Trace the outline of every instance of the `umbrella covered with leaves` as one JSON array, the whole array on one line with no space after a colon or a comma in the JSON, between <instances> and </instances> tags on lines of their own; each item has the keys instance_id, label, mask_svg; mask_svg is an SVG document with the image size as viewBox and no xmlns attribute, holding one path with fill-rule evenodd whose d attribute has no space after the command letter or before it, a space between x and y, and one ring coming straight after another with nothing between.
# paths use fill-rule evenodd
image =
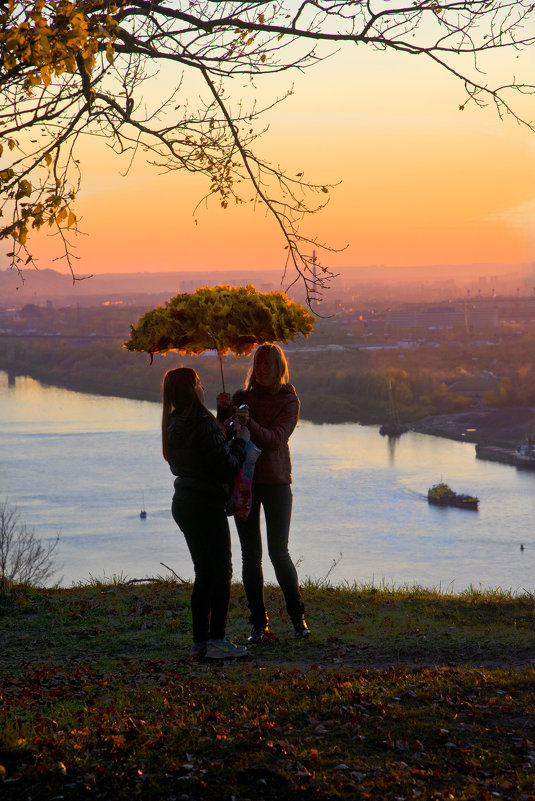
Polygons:
<instances>
[{"instance_id":1,"label":"umbrella covered with leaves","mask_svg":"<svg viewBox=\"0 0 535 801\"><path fill-rule=\"evenodd\" d=\"M231 352L236 356L249 355L256 345L271 342L288 342L300 334L306 337L312 332L315 318L307 308L289 298L282 292L260 293L253 286L237 287L222 285L210 288L202 287L193 293L181 293L169 300L164 307L160 306L145 313L131 329L130 340L124 343L128 350L146 352L152 357L154 353L164 354L173 350L185 355L198 355L208 350L216 350L220 361L223 388L225 392L222 358Z\"/></svg>"}]
</instances>

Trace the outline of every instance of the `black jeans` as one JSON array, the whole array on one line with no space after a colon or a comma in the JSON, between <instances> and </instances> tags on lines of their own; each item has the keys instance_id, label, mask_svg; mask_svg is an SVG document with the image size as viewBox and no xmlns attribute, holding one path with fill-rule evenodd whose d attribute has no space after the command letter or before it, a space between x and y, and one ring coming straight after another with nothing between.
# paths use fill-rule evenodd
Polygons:
<instances>
[{"instance_id":1,"label":"black jeans","mask_svg":"<svg viewBox=\"0 0 535 801\"><path fill-rule=\"evenodd\" d=\"M191 599L194 642L224 638L231 592L232 567L231 544L228 520L222 504L202 494L187 489L177 488L173 497L172 510L173 518L184 534L194 565L195 577Z\"/></svg>"},{"instance_id":2,"label":"black jeans","mask_svg":"<svg viewBox=\"0 0 535 801\"><path fill-rule=\"evenodd\" d=\"M253 625L261 627L267 625L268 619L264 601L264 587L262 567L262 543L260 525L260 507L264 507L268 552L275 571L276 577L285 597L287 612L293 621L299 620L304 610L299 588L296 569L288 551L288 543L292 504L292 493L289 485L252 485L252 507L249 517L245 521L235 518L241 545L242 557L242 578L251 614L250 621Z\"/></svg>"}]
</instances>

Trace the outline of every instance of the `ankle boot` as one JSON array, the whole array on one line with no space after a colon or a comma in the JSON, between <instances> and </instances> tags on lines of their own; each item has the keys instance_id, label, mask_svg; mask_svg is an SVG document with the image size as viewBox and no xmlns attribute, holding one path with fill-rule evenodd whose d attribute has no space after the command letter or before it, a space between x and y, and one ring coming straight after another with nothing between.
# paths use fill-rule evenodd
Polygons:
<instances>
[{"instance_id":1,"label":"ankle boot","mask_svg":"<svg viewBox=\"0 0 535 801\"><path fill-rule=\"evenodd\" d=\"M310 636L310 630L303 616L292 621L294 626L295 636L299 638L304 638Z\"/></svg>"}]
</instances>

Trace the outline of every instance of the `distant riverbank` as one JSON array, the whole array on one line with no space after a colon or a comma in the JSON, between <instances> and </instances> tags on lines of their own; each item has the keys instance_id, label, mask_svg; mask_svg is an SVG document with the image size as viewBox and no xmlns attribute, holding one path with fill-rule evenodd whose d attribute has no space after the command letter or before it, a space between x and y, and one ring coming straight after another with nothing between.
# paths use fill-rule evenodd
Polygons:
<instances>
[{"instance_id":1,"label":"distant riverbank","mask_svg":"<svg viewBox=\"0 0 535 801\"><path fill-rule=\"evenodd\" d=\"M534 419L534 410L530 407L508 407L506 408L486 408L476 409L459 413L428 417L410 424L410 429L416 432L484 445L492 445L513 450L533 431Z\"/></svg>"},{"instance_id":2,"label":"distant riverbank","mask_svg":"<svg viewBox=\"0 0 535 801\"><path fill-rule=\"evenodd\" d=\"M171 364L164 360L158 361L148 370L146 358L122 361L125 351L114 347L98 353L92 344L90 361L77 349L67 353L42 351L35 346L15 363L5 364L0 360L0 368L8 373L10 382L15 382L17 376L28 376L47 385L84 393L160 403L162 378L165 371ZM410 422L411 410L404 409L404 419L412 431L455 440L514 449L533 431L534 407L508 407L492 408L480 406L474 409L424 417ZM298 373L295 381L301 401L301 418L317 424L358 423L365 426L383 424L389 415L378 397L368 398L365 404L355 402L355 392L349 392L343 382L338 388L309 385L306 369L302 374ZM214 359L205 358L202 364L203 382L206 388L206 397L214 399L221 389L219 366ZM243 366L231 362L224 367L227 386L237 387L243 379ZM192 358L191 365L198 369L198 363Z\"/></svg>"}]
</instances>

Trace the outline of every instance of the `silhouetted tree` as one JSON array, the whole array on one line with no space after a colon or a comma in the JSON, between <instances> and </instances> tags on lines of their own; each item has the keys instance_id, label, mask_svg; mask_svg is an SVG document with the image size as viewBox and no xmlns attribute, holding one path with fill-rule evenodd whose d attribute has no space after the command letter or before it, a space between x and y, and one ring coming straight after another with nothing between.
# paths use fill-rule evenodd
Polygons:
<instances>
[{"instance_id":1,"label":"silhouetted tree","mask_svg":"<svg viewBox=\"0 0 535 801\"><path fill-rule=\"evenodd\" d=\"M16 508L9 505L8 501L4 500L0 505L0 591L5 592L9 585L15 583L37 586L43 586L51 577L55 571L53 556L59 541L59 535L51 542L45 545L36 537L34 531L29 529L20 521Z\"/></svg>"}]
</instances>

